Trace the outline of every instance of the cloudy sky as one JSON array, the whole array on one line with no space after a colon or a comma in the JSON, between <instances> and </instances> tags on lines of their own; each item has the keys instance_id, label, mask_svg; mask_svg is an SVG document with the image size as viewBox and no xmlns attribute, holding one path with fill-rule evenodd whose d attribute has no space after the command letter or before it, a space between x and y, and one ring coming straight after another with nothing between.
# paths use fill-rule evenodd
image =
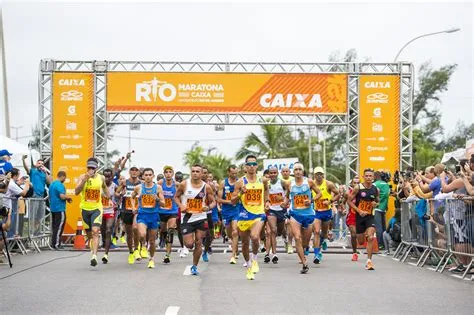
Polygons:
<instances>
[{"instance_id":1,"label":"cloudy sky","mask_svg":"<svg viewBox=\"0 0 474 315\"><path fill-rule=\"evenodd\" d=\"M408 40L418 35L458 27L462 28L461 32L427 37L414 42L404 50L399 59L413 62L417 67L427 60L435 67L455 63L459 65L450 83L449 90L441 96L442 123L447 131L452 131L456 122L460 120L470 123L474 121L473 78L473 6L471 2L447 3L437 2L397 3L387 4L374 2L366 3L241 3L134 3L118 2L92 3L3 1L3 9L9 101L11 108L11 125L19 127L18 134L24 143L38 119L37 103L38 61L43 58L62 60L141 60L174 61L251 61L324 62L332 52L355 48L360 56L369 58L374 62L391 62L398 51ZM133 163L160 168L167 163L183 169L182 156L197 140L207 149L214 145L219 152L232 156L240 146L243 138L251 131L260 132L258 127L226 127L225 131L215 132L213 126L190 127L170 126L142 126L141 130L132 132L132 147L136 152ZM116 137L108 148L128 151L128 128L120 125L115 130Z\"/></svg>"}]
</instances>

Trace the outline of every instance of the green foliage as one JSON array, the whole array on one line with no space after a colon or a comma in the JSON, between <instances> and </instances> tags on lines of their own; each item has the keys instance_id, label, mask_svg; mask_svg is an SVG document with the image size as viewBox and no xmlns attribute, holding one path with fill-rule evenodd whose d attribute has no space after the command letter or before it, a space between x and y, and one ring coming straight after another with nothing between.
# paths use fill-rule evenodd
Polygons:
<instances>
[{"instance_id":1,"label":"green foliage","mask_svg":"<svg viewBox=\"0 0 474 315\"><path fill-rule=\"evenodd\" d=\"M211 154L212 150L208 150L207 155L201 146L193 145L189 151L185 152L184 159L184 163L189 167L195 164L199 164L207 166L209 168L209 172L213 174L214 178L219 181L226 177L227 173L227 168L232 164L232 160L226 157L222 154Z\"/></svg>"}]
</instances>

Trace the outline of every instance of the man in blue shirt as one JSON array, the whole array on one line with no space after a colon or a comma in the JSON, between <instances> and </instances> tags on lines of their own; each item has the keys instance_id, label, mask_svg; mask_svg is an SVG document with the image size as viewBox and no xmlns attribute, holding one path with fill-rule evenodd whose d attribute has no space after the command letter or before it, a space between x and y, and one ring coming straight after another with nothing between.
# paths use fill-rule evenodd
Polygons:
<instances>
[{"instance_id":1,"label":"man in blue shirt","mask_svg":"<svg viewBox=\"0 0 474 315\"><path fill-rule=\"evenodd\" d=\"M4 175L8 173L13 167L13 165L9 162L12 154L7 150L0 150L0 175Z\"/></svg>"},{"instance_id":2,"label":"man in blue shirt","mask_svg":"<svg viewBox=\"0 0 474 315\"><path fill-rule=\"evenodd\" d=\"M66 178L66 173L63 171L59 171L57 175L57 180L51 183L49 190L50 209L52 217L52 226L51 247L57 250L61 248L61 239L65 224L66 220L66 201L71 203L73 198L66 196L66 190L64 184L63 184Z\"/></svg>"}]
</instances>

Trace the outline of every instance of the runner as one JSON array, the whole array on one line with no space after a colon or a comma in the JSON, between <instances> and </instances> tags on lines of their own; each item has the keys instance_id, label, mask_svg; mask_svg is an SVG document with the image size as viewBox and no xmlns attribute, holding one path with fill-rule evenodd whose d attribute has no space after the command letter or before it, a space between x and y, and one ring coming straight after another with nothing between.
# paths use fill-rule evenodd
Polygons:
<instances>
[{"instance_id":1,"label":"runner","mask_svg":"<svg viewBox=\"0 0 474 315\"><path fill-rule=\"evenodd\" d=\"M208 229L205 236L204 243L204 250L202 256L204 262L209 262L208 254L212 254L212 242L214 238L214 225L212 216L213 208L209 208L207 211L207 217ZM201 179L211 187L214 197L217 193L217 188L212 181L209 180L209 171L207 167L203 165L202 170Z\"/></svg>"},{"instance_id":2,"label":"runner","mask_svg":"<svg viewBox=\"0 0 474 315\"><path fill-rule=\"evenodd\" d=\"M167 264L170 263L170 257L174 236L177 232L177 225L178 207L174 200L174 196L176 192L176 184L173 178L174 174L174 170L172 166L163 166L164 180L159 180L158 185L162 186L163 193L165 200L165 206L159 208L160 222L161 232L163 233L166 240L166 253L164 257L163 262Z\"/></svg>"},{"instance_id":3,"label":"runner","mask_svg":"<svg viewBox=\"0 0 474 315\"><path fill-rule=\"evenodd\" d=\"M270 260L270 246L273 254L271 260L274 264L278 264L278 258L276 254L277 238L278 230L281 234L285 227L285 223L286 203L284 203L285 196L288 189L288 184L284 181L278 178L278 170L274 165L269 168L270 185L269 192L270 206L267 218L267 225L269 232L269 240L267 243L267 254L265 255L264 262L269 264Z\"/></svg>"},{"instance_id":4,"label":"runner","mask_svg":"<svg viewBox=\"0 0 474 315\"><path fill-rule=\"evenodd\" d=\"M237 224L239 213L239 205L233 205L231 200L235 187L235 185L238 180L237 173L238 175L238 170L236 165L230 165L227 169L228 177L221 181L219 186L217 198L217 202L221 203L222 211L222 217L223 223L226 229L226 235L231 237L232 249L232 255L230 259L230 264L236 264L237 255L238 247L238 229Z\"/></svg>"},{"instance_id":5,"label":"runner","mask_svg":"<svg viewBox=\"0 0 474 315\"><path fill-rule=\"evenodd\" d=\"M178 206L178 216L176 221L177 225L177 229L178 237L180 243L181 249L179 250L180 254L181 259L182 258L186 257L189 253L189 252L188 248L184 246L183 238L181 230L181 211ZM183 175L181 171L177 171L175 174L175 182L178 184L182 182L183 180Z\"/></svg>"},{"instance_id":6,"label":"runner","mask_svg":"<svg viewBox=\"0 0 474 315\"><path fill-rule=\"evenodd\" d=\"M194 245L193 258L193 263L191 270L191 275L200 275L197 268L202 252L202 241L206 234L206 231L209 229L206 212L211 208L215 206L214 194L212 188L201 179L202 171L202 166L198 164L194 164L191 169L191 178L179 184L174 198L176 203L181 210L182 214L181 221L181 225L185 246L191 250Z\"/></svg>"},{"instance_id":7,"label":"runner","mask_svg":"<svg viewBox=\"0 0 474 315\"><path fill-rule=\"evenodd\" d=\"M317 200L321 197L321 193L314 181L303 176L304 172L303 164L299 163L295 163L293 168L295 178L291 181L290 186L286 193L287 199L290 203L290 224L291 230L295 239L296 249L302 268L300 273L305 274L309 271L309 267L307 261L303 248L308 247L311 236L313 224L315 217L315 212L312 206L312 200L313 196L312 192L315 192L314 198Z\"/></svg>"},{"instance_id":8,"label":"runner","mask_svg":"<svg viewBox=\"0 0 474 315\"><path fill-rule=\"evenodd\" d=\"M328 239L327 241L329 226L333 216L332 209L332 204L340 199L339 192L334 184L324 178L325 173L323 167L317 167L314 169L315 183L323 196L314 202L315 213L314 230L313 248L314 252L314 263L318 264L322 261L321 245L322 250L326 250L328 246ZM321 244L321 229L322 231L322 238L323 240Z\"/></svg>"},{"instance_id":9,"label":"runner","mask_svg":"<svg viewBox=\"0 0 474 315\"><path fill-rule=\"evenodd\" d=\"M138 214L136 218L141 246L146 249L144 245L146 236L148 242L150 251L149 260L147 267L151 269L155 268L154 256L156 248L156 243L155 245L158 227L158 223L160 219L158 211L160 206L165 207L165 200L163 194L162 187L153 182L154 176L154 171L150 168L145 168L143 172L144 183L135 186L131 196L134 210L136 208L135 201L138 195Z\"/></svg>"},{"instance_id":10,"label":"runner","mask_svg":"<svg viewBox=\"0 0 474 315\"><path fill-rule=\"evenodd\" d=\"M109 192L110 199L103 195L102 197L103 217L103 221L101 227L101 231L102 237L104 244L105 253L102 259L103 264L107 264L109 260L108 256L111 245L112 237L112 233L114 225L115 219L115 209L116 205L114 201L114 197L117 186L113 181L113 171L110 169L106 169L102 172L105 179L105 183Z\"/></svg>"},{"instance_id":11,"label":"runner","mask_svg":"<svg viewBox=\"0 0 474 315\"><path fill-rule=\"evenodd\" d=\"M367 246L366 246L368 258L366 265L366 270L374 270L374 266L372 262L373 242L375 231L375 221L373 212L379 201L379 192L377 188L373 183L374 177L374 170L370 169L364 169L364 182L355 186L350 197L349 202L350 207L356 212L356 230L358 242L362 245L366 239L367 241Z\"/></svg>"},{"instance_id":12,"label":"runner","mask_svg":"<svg viewBox=\"0 0 474 315\"><path fill-rule=\"evenodd\" d=\"M357 245L356 220L356 212L352 208L349 203L349 199L351 198L352 192L355 186L359 185L360 181L359 179L359 175L356 175L351 181L348 191L345 195L344 201L349 206L348 213L346 219L346 224L349 228L351 236L351 244L353 253L352 256L352 261L358 261ZM355 202L354 198L353 200L354 204Z\"/></svg>"},{"instance_id":13,"label":"runner","mask_svg":"<svg viewBox=\"0 0 474 315\"><path fill-rule=\"evenodd\" d=\"M116 191L116 198L121 198L122 202L120 207L122 219L125 226L126 236L127 234L126 240L129 251L128 260L128 264L134 264L135 260L138 261L147 257L147 253L146 248L142 247L142 253L140 253L138 227L136 221L136 208L133 208L134 205L138 205L138 200L135 199L133 203L131 196L135 186L142 184L139 178L140 170L134 166L130 168L129 173L130 178L126 180L122 179L119 186Z\"/></svg>"},{"instance_id":14,"label":"runner","mask_svg":"<svg viewBox=\"0 0 474 315\"><path fill-rule=\"evenodd\" d=\"M289 213L287 211L286 215L285 224L285 229L287 237L285 241L285 247L287 251L288 254L292 254L294 253L294 249L292 245L293 243L293 236L292 231L290 227L289 221L290 221ZM291 174L290 170L288 166L286 166L281 169L281 177L283 181L287 184L287 186L290 184L291 180L290 174Z\"/></svg>"},{"instance_id":15,"label":"runner","mask_svg":"<svg viewBox=\"0 0 474 315\"><path fill-rule=\"evenodd\" d=\"M259 268L257 260L261 232L264 225L265 213L265 208L268 209L270 204L268 192L268 178L258 178L256 173L258 165L257 158L253 155L248 155L245 160L245 164L247 172L245 176L237 181L231 201L235 206L240 199L242 204L239 215L238 221L238 225L242 242L242 251L247 269L246 276L248 280L255 280L255 273L259 273ZM249 247L250 238L252 241L252 259L250 262Z\"/></svg>"},{"instance_id":16,"label":"runner","mask_svg":"<svg viewBox=\"0 0 474 315\"><path fill-rule=\"evenodd\" d=\"M90 265L94 267L97 265L97 253L99 242L99 236L103 212L101 200L101 189L106 197L110 198L109 192L106 186L104 177L96 172L98 168L98 160L92 157L87 160L87 172L79 177L78 184L75 189L75 196L80 194L81 200L80 205L82 217L83 225L86 231L92 255L90 262Z\"/></svg>"}]
</instances>

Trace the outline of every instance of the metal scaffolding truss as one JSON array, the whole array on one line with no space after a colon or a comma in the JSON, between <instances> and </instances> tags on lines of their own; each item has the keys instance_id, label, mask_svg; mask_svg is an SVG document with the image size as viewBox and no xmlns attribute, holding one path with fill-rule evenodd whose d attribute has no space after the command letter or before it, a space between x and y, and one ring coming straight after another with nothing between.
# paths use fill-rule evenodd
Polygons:
<instances>
[{"instance_id":1,"label":"metal scaffolding truss","mask_svg":"<svg viewBox=\"0 0 474 315\"><path fill-rule=\"evenodd\" d=\"M337 62L315 63L255 62L207 62L143 61L62 61L45 59L40 62L39 85L39 116L41 135L40 151L44 158L51 158L52 94L52 72L88 72L94 74L94 107L95 111L94 130L94 153L104 163L107 159L107 125L112 124L133 124L218 125L262 125L266 124L283 125L346 126L346 178L348 179L358 172L359 152L359 75L383 74L400 76L400 167L411 165L413 148L412 133L412 110L414 77L412 63L343 63ZM343 114L289 114L267 113L193 113L141 112L106 112L106 86L107 72L180 72L203 73L261 73L348 74L348 112Z\"/></svg>"}]
</instances>

